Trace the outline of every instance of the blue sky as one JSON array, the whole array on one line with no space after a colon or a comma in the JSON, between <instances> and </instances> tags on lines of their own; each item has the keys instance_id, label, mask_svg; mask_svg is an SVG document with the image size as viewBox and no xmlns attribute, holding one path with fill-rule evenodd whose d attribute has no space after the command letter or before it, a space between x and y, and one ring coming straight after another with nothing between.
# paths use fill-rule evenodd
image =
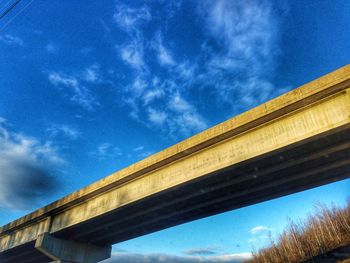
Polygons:
<instances>
[{"instance_id":1,"label":"blue sky","mask_svg":"<svg viewBox=\"0 0 350 263\"><path fill-rule=\"evenodd\" d=\"M350 2L337 0L329 1L267 1L262 0L172 1L158 0L136 1L68 1L23 0L13 11L0 21L0 224L4 224L30 211L91 183L188 137L346 64L350 62ZM350 180L333 184L186 224L116 245L114 258L140 262L151 258L155 263L161 257L177 262L197 262L199 258L216 261L229 259L233 262L245 256L253 247L258 248L267 244L267 236L279 233L291 218L305 217L317 202L344 204L348 196ZM7 1L0 1L0 10L4 10Z\"/></svg>"}]
</instances>

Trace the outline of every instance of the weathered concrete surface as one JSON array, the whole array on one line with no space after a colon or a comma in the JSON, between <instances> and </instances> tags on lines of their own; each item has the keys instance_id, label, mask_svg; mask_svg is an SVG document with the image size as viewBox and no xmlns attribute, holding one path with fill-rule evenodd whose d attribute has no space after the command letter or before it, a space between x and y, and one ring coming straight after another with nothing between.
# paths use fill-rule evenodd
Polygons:
<instances>
[{"instance_id":1,"label":"weathered concrete surface","mask_svg":"<svg viewBox=\"0 0 350 263\"><path fill-rule=\"evenodd\" d=\"M0 258L5 262L16 262L21 254L33 255L39 263L39 256L34 248L35 241L41 233L48 232L59 238L76 240L80 242L90 242L97 245L107 245L195 219L270 199L349 177L350 157L350 65L340 69L205 131L143 160L11 223L0 228ZM47 258L40 258L44 263Z\"/></svg>"},{"instance_id":2,"label":"weathered concrete surface","mask_svg":"<svg viewBox=\"0 0 350 263\"><path fill-rule=\"evenodd\" d=\"M101 247L85 243L82 243L71 240L66 240L57 238L53 236L46 232L38 236L35 244L35 248L56 262L63 262L86 263L93 263L101 261L107 259L111 257L111 245L103 247Z\"/></svg>"}]
</instances>

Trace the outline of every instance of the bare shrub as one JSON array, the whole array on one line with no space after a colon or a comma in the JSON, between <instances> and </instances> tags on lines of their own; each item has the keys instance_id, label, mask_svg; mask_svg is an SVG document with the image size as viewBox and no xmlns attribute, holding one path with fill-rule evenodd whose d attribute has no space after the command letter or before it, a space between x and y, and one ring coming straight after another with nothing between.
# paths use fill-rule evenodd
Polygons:
<instances>
[{"instance_id":1,"label":"bare shrub","mask_svg":"<svg viewBox=\"0 0 350 263\"><path fill-rule=\"evenodd\" d=\"M308 217L306 221L294 222L290 221L289 225L285 231L277 237L277 241L271 240L270 246L253 253L253 259L247 262L254 263L297 263L302 262L344 246L350 245L350 202L343 208L334 206L329 207L329 208L323 205L317 205L316 213Z\"/></svg>"}]
</instances>

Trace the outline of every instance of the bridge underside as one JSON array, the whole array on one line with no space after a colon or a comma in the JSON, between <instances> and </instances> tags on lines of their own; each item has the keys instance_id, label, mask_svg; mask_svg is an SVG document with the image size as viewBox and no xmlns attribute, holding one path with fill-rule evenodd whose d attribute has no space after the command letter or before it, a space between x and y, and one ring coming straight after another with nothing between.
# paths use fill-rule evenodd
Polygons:
<instances>
[{"instance_id":1,"label":"bridge underside","mask_svg":"<svg viewBox=\"0 0 350 263\"><path fill-rule=\"evenodd\" d=\"M35 245L35 241L32 241L20 246L18 246L15 248L2 253L0 256L0 262L13 263L35 263L45 263L53 261L48 257L46 256L34 247Z\"/></svg>"},{"instance_id":2,"label":"bridge underside","mask_svg":"<svg viewBox=\"0 0 350 263\"><path fill-rule=\"evenodd\" d=\"M348 125L310 138L266 154L253 158L216 172L156 194L122 207L115 211L82 223L78 225L53 233L56 237L101 245L116 243L190 221L219 213L246 206L344 179L350 176L350 129ZM0 254L0 261L5 263L12 262L38 263L51 261L34 248L34 242L30 242L24 245L11 249Z\"/></svg>"}]
</instances>

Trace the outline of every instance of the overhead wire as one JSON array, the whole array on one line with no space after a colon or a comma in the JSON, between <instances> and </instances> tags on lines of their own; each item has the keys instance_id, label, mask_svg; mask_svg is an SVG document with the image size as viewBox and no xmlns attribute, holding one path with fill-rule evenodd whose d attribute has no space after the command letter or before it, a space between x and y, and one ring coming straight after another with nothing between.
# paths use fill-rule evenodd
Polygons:
<instances>
[{"instance_id":1,"label":"overhead wire","mask_svg":"<svg viewBox=\"0 0 350 263\"><path fill-rule=\"evenodd\" d=\"M0 13L3 13L5 9L9 6L12 1L13 3L13 0L8 0L6 4L5 2L4 6L3 4L1 8L0 6Z\"/></svg>"},{"instance_id":2,"label":"overhead wire","mask_svg":"<svg viewBox=\"0 0 350 263\"><path fill-rule=\"evenodd\" d=\"M6 5L7 5L11 2L8 2L5 6L5 10L4 12L0 14L0 21L3 18L13 9L22 1L20 0L16 0L14 3L7 8L6 9Z\"/></svg>"},{"instance_id":3,"label":"overhead wire","mask_svg":"<svg viewBox=\"0 0 350 263\"><path fill-rule=\"evenodd\" d=\"M15 19L26 9L28 8L30 4L33 4L31 3L35 0L30 0L27 4L22 7L15 15L11 18L1 27L0 28L0 33ZM6 11L7 15L18 3L18 1L16 5L15 3L15 6L11 8L7 13ZM19 2L21 1L23 0L19 0ZM11 6L13 6L12 4ZM4 17L3 15L2 17Z\"/></svg>"}]
</instances>

